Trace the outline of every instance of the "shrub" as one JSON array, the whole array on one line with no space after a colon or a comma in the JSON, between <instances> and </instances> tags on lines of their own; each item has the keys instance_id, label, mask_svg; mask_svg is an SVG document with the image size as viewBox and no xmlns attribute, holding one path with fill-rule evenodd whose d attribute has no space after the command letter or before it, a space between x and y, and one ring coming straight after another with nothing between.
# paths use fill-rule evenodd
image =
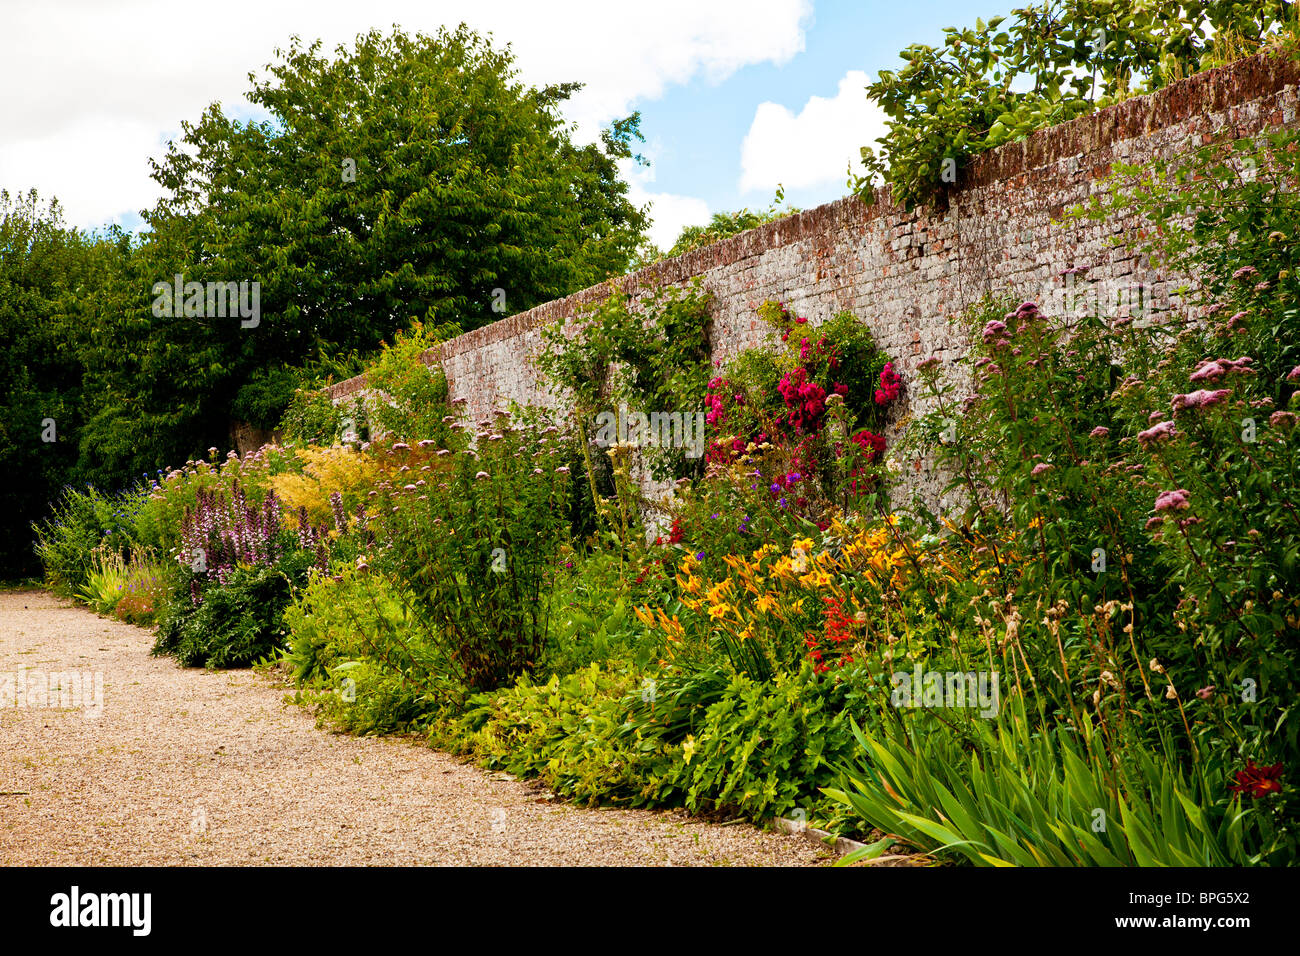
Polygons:
<instances>
[{"instance_id":1,"label":"shrub","mask_svg":"<svg viewBox=\"0 0 1300 956\"><path fill-rule=\"evenodd\" d=\"M84 492L67 485L52 509L51 516L35 527L37 554L43 565L46 583L54 593L67 597L78 596L88 582L95 568L96 555L111 551L120 554L129 544L129 527L123 516L120 503L88 485Z\"/></svg>"},{"instance_id":2,"label":"shrub","mask_svg":"<svg viewBox=\"0 0 1300 956\"><path fill-rule=\"evenodd\" d=\"M380 398L365 405L367 427L389 438L413 441L426 439L438 441L445 448L452 440L446 417L450 410L447 378L440 367L424 364L423 355L442 341L459 333L455 326L428 328L417 321L409 333L398 329L393 345L384 345L377 360L366 373L366 387L380 393Z\"/></svg>"},{"instance_id":3,"label":"shrub","mask_svg":"<svg viewBox=\"0 0 1300 956\"><path fill-rule=\"evenodd\" d=\"M295 589L306 585L314 557L310 551L290 550L282 553L274 563L255 566L237 566L227 572L219 585L203 589L201 598L196 604L183 592L174 595L159 624L153 654L174 656L183 666L204 666L212 669L246 667L271 657L284 646L287 630L284 624L284 613L291 601Z\"/></svg>"},{"instance_id":4,"label":"shrub","mask_svg":"<svg viewBox=\"0 0 1300 956\"><path fill-rule=\"evenodd\" d=\"M152 626L157 612L164 602L177 577L174 565L161 564L139 551L133 551L129 560L124 560L119 552L101 548L94 551L94 569L76 596L98 613L111 615L128 623Z\"/></svg>"},{"instance_id":5,"label":"shrub","mask_svg":"<svg viewBox=\"0 0 1300 956\"><path fill-rule=\"evenodd\" d=\"M302 464L302 472L284 471L271 478L269 487L292 513L304 507L311 522L318 524L335 524L334 494L339 496L346 512L354 515L365 506L367 493L373 489L382 471L375 459L347 446L335 445L321 448L307 446L296 449L295 454Z\"/></svg>"},{"instance_id":6,"label":"shrub","mask_svg":"<svg viewBox=\"0 0 1300 956\"><path fill-rule=\"evenodd\" d=\"M341 438L343 428L343 414L322 388L297 388L277 427L286 441L328 447Z\"/></svg>"},{"instance_id":7,"label":"shrub","mask_svg":"<svg viewBox=\"0 0 1300 956\"><path fill-rule=\"evenodd\" d=\"M405 467L406 484L383 483L380 488L377 534L389 545L377 557L377 567L409 588L423 616L445 647L447 661L471 688L493 688L535 668L543 654L551 610L547 589L569 531L564 504L569 501L568 439L555 427L525 418L513 421L504 413L494 422L480 423L477 450L434 449L431 439L414 448L399 441L386 453Z\"/></svg>"},{"instance_id":8,"label":"shrub","mask_svg":"<svg viewBox=\"0 0 1300 956\"><path fill-rule=\"evenodd\" d=\"M289 631L288 648L282 659L298 683L306 687L306 699L319 705L323 718L352 733L385 733L414 730L440 709L460 704L464 694L442 652L441 644L415 610L412 600L396 585L369 571L364 561L339 567L333 576L315 575L286 611L285 621Z\"/></svg>"}]
</instances>

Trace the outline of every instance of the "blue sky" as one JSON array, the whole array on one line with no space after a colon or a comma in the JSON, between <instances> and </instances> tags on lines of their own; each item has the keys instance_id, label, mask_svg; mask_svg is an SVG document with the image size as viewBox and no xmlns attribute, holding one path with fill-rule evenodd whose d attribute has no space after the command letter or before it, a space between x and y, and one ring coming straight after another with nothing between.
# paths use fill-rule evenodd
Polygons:
<instances>
[{"instance_id":1,"label":"blue sky","mask_svg":"<svg viewBox=\"0 0 1300 956\"><path fill-rule=\"evenodd\" d=\"M846 163L881 132L882 120L861 89L879 69L898 66L897 52L912 42L939 43L944 25L963 25L1012 8L1010 0L979 7L956 0L838 2L806 0L660 0L652 4L612 4L605 0L327 0L223 0L220 18L206 5L157 0L42 0L7 10L0 38L0 88L20 93L0 98L0 188L59 197L68 223L89 229L111 223L137 228L137 210L152 206L160 194L148 167L186 120L195 120L209 103L220 100L229 115L249 116L247 73L258 72L293 33L323 40L327 50L371 28L433 32L461 21L512 45L525 83L579 80L587 85L565 111L583 139L591 140L613 119L641 110L651 169L626 168L634 201L652 206L654 241L667 246L682 226L706 221L712 212L769 205L777 182L785 183L787 202L806 208L844 195Z\"/></svg>"},{"instance_id":2,"label":"blue sky","mask_svg":"<svg viewBox=\"0 0 1300 956\"><path fill-rule=\"evenodd\" d=\"M943 26L972 24L976 15L989 15L960 0L912 0L906 3L846 2L816 2L805 36L805 50L782 64L767 62L745 67L717 84L703 78L669 89L662 98L636 102L648 140L661 146L657 154L655 188L669 193L699 196L714 210L767 206L774 196L770 188L741 189L741 144L753 124L757 107L764 102L776 103L797 116L812 96L835 97L839 83L851 69L863 71L873 80L877 71L901 65L898 52L911 43L940 44ZM838 162L836 179L815 186L793 187L786 182L786 202L806 208L844 196L844 162ZM875 133L860 138L858 145L870 145Z\"/></svg>"}]
</instances>

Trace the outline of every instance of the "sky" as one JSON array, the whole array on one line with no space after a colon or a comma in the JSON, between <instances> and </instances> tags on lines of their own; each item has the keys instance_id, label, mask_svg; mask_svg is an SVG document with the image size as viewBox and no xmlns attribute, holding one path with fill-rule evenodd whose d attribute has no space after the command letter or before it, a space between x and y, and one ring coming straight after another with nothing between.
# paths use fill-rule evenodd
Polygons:
<instances>
[{"instance_id":1,"label":"sky","mask_svg":"<svg viewBox=\"0 0 1300 956\"><path fill-rule=\"evenodd\" d=\"M667 249L683 226L705 223L714 212L770 206L780 183L788 203L806 209L845 195L848 165L884 131L883 117L863 91L879 70L898 67L898 51L913 42L939 44L944 26L965 26L1014 4L992 0L992 9L963 0L837 0L656 0L633 4L560 0L224 0L217 4L151 0L0 0L0 188L59 198L68 224L91 230L113 224L139 229L139 210L153 206L162 191L150 177L150 161L213 101L238 118L266 119L243 98L250 81L295 34L331 49L370 29L431 33L462 22L512 47L523 82L535 85L571 80L586 84L564 111L578 142L593 141L608 123L639 109L649 168L623 164L633 202L650 205L652 241Z\"/></svg>"}]
</instances>

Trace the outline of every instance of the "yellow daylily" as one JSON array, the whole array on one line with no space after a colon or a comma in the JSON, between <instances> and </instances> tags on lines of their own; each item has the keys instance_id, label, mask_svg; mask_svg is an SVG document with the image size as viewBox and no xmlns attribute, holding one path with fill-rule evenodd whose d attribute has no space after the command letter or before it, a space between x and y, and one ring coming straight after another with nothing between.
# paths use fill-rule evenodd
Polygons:
<instances>
[{"instance_id":1,"label":"yellow daylily","mask_svg":"<svg viewBox=\"0 0 1300 956\"><path fill-rule=\"evenodd\" d=\"M740 615L728 604L716 604L708 610L709 616L715 620L720 620L725 617L728 613L735 613L738 619Z\"/></svg>"},{"instance_id":2,"label":"yellow daylily","mask_svg":"<svg viewBox=\"0 0 1300 956\"><path fill-rule=\"evenodd\" d=\"M734 591L734 582L728 578L718 583L707 592L706 596L710 603L717 604L722 602L724 598Z\"/></svg>"},{"instance_id":3,"label":"yellow daylily","mask_svg":"<svg viewBox=\"0 0 1300 956\"><path fill-rule=\"evenodd\" d=\"M799 583L805 587L816 588L825 587L831 584L832 579L829 573L823 570L812 571L799 577Z\"/></svg>"}]
</instances>

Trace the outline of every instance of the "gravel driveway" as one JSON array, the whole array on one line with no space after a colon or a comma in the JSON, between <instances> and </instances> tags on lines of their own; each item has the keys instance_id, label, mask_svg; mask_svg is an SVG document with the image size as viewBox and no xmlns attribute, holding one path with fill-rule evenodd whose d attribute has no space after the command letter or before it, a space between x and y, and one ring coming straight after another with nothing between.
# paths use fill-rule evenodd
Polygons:
<instances>
[{"instance_id":1,"label":"gravel driveway","mask_svg":"<svg viewBox=\"0 0 1300 956\"><path fill-rule=\"evenodd\" d=\"M811 865L826 860L824 851L800 838L759 831L748 825L713 825L671 813L581 808L550 801L530 784L495 776L406 739L345 737L316 729L310 712L285 702L286 687L252 671L212 672L179 668L169 659L150 658L151 632L107 619L41 591L0 592L0 865L413 865ZM44 707L31 689L48 685L51 671L102 674L102 696L97 699L94 678ZM26 707L13 705L21 679Z\"/></svg>"}]
</instances>

